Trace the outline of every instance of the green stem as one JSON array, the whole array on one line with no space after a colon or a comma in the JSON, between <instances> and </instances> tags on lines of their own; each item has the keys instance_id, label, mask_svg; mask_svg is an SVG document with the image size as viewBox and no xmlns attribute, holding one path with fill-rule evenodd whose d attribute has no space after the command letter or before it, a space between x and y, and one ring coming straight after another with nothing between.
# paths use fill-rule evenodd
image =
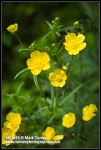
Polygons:
<instances>
[{"instance_id":1,"label":"green stem","mask_svg":"<svg viewBox=\"0 0 101 150\"><path fill-rule=\"evenodd\" d=\"M71 61L67 70L67 74L69 74L70 68L72 64L74 56L73 55Z\"/></svg>"},{"instance_id":2,"label":"green stem","mask_svg":"<svg viewBox=\"0 0 101 150\"><path fill-rule=\"evenodd\" d=\"M56 101L58 101L59 89L57 86L56 98Z\"/></svg>"},{"instance_id":3,"label":"green stem","mask_svg":"<svg viewBox=\"0 0 101 150\"><path fill-rule=\"evenodd\" d=\"M82 83L82 76L83 70L82 57L82 51L80 54L80 77Z\"/></svg>"},{"instance_id":4,"label":"green stem","mask_svg":"<svg viewBox=\"0 0 101 150\"><path fill-rule=\"evenodd\" d=\"M52 98L52 108L53 110L54 102L54 98Z\"/></svg>"},{"instance_id":5,"label":"green stem","mask_svg":"<svg viewBox=\"0 0 101 150\"><path fill-rule=\"evenodd\" d=\"M16 96L14 96L14 98L17 103L22 109L22 110L24 113L25 114L26 114L31 122L32 122L32 117L31 119L30 115L27 114L25 110L21 105L18 100Z\"/></svg>"},{"instance_id":6,"label":"green stem","mask_svg":"<svg viewBox=\"0 0 101 150\"><path fill-rule=\"evenodd\" d=\"M40 92L40 93L42 96L43 98L44 96L45 102L50 112L51 110L49 106L45 96L41 86L38 82L37 76L35 76L33 75L34 82L37 88Z\"/></svg>"},{"instance_id":7,"label":"green stem","mask_svg":"<svg viewBox=\"0 0 101 150\"><path fill-rule=\"evenodd\" d=\"M23 44L20 39L16 33L14 33L16 37L22 46L22 48L24 48Z\"/></svg>"},{"instance_id":8,"label":"green stem","mask_svg":"<svg viewBox=\"0 0 101 150\"><path fill-rule=\"evenodd\" d=\"M58 58L58 50L59 50L58 46L58 42L56 32L54 31L55 36L56 48L57 46L56 53L56 58L58 66L62 66L60 60Z\"/></svg>"},{"instance_id":9,"label":"green stem","mask_svg":"<svg viewBox=\"0 0 101 150\"><path fill-rule=\"evenodd\" d=\"M50 112L51 112L51 110L49 106L45 96L41 86L40 87L40 92L43 97L44 97L45 101L46 104Z\"/></svg>"}]
</instances>

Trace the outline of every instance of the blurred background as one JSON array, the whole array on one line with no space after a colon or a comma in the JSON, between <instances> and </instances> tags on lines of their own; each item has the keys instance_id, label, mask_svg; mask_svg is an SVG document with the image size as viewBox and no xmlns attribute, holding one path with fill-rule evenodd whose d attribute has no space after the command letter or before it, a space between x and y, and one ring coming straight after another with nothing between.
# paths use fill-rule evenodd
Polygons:
<instances>
[{"instance_id":1,"label":"blurred background","mask_svg":"<svg viewBox=\"0 0 101 150\"><path fill-rule=\"evenodd\" d=\"M75 21L79 20L83 25L82 29L82 33L84 33L86 38L87 46L86 50L84 51L83 58L84 70L83 74L84 78L87 82L85 91L82 91L80 97L84 103L82 106L84 106L90 102L95 103L99 109L99 54L100 56L99 49L99 2L2 2L2 118L4 122L6 115L9 111L14 110L19 111L20 108L16 106L13 99L10 99L9 95L6 94L11 94L16 92L20 84L24 82L20 92L21 95L27 95L26 104L28 104L30 98L30 102L29 106L26 106L26 110L30 114L33 109L36 110L37 103L35 100L38 94L34 86L34 82L32 83L32 77L30 72L24 73L18 78L14 80L15 75L20 71L26 67L26 61L28 58L30 53L26 53L26 51L17 52L22 48L19 42L16 37L7 31L6 29L10 24L18 23L18 29L17 34L26 48L28 48L32 42L37 41L37 46L38 50L44 51L47 41L44 41L40 43L40 39L44 36L49 32L49 28L46 23L46 20L50 22L56 17L59 17L64 30L64 27L71 27ZM98 117L92 123L94 128L91 128L88 135L88 147L93 148L99 146L99 124ZM82 143L75 145L70 139L65 139L61 145L52 147L58 148L56 147L64 148L81 147L85 147ZM49 91L45 85L45 81L44 80L44 85L43 89L47 91L46 95L49 95ZM76 72L74 75L78 76L78 70L76 67ZM67 33L63 30L62 34L64 35ZM37 145L37 147L45 147L42 145ZM66 61L66 57L63 57L64 61ZM23 147L22 145L18 146L15 147ZM32 96L33 92L36 96ZM26 147L30 147L29 145ZM96 124L93 123L96 122ZM71 86L70 89L71 91Z\"/></svg>"}]
</instances>

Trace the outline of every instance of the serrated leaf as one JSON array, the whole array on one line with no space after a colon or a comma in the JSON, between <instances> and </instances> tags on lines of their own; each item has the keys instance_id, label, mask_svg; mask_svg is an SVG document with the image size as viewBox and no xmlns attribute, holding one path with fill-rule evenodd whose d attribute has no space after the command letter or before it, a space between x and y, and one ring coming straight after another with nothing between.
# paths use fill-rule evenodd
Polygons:
<instances>
[{"instance_id":1,"label":"serrated leaf","mask_svg":"<svg viewBox=\"0 0 101 150\"><path fill-rule=\"evenodd\" d=\"M28 68L26 68L22 70L14 77L14 79L19 78L17 77L23 73L23 72L28 71Z\"/></svg>"}]
</instances>

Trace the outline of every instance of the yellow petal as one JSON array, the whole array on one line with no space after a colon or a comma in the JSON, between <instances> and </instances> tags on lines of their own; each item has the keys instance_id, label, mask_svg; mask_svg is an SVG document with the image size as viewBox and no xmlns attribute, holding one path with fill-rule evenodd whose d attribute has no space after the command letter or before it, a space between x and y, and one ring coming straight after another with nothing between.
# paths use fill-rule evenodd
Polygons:
<instances>
[{"instance_id":1,"label":"yellow petal","mask_svg":"<svg viewBox=\"0 0 101 150\"><path fill-rule=\"evenodd\" d=\"M11 112L8 114L7 113L6 120L12 123L20 124L21 122L21 117L19 113L15 113Z\"/></svg>"},{"instance_id":2,"label":"yellow petal","mask_svg":"<svg viewBox=\"0 0 101 150\"><path fill-rule=\"evenodd\" d=\"M62 140L64 137L64 135L57 135L53 137L53 140Z\"/></svg>"},{"instance_id":3,"label":"yellow petal","mask_svg":"<svg viewBox=\"0 0 101 150\"><path fill-rule=\"evenodd\" d=\"M69 33L69 34L65 36L65 40L68 42L72 42L71 41L76 39L76 34L74 33Z\"/></svg>"},{"instance_id":4,"label":"yellow petal","mask_svg":"<svg viewBox=\"0 0 101 150\"><path fill-rule=\"evenodd\" d=\"M34 62L34 60L33 62L31 58L30 58L26 61L27 63L28 69L32 69L31 70L36 68L36 66Z\"/></svg>"},{"instance_id":5,"label":"yellow petal","mask_svg":"<svg viewBox=\"0 0 101 150\"><path fill-rule=\"evenodd\" d=\"M78 49L79 51L83 50L86 46L86 43L83 43L79 45Z\"/></svg>"},{"instance_id":6,"label":"yellow petal","mask_svg":"<svg viewBox=\"0 0 101 150\"><path fill-rule=\"evenodd\" d=\"M60 86L59 85L59 82L55 81L54 81L50 83L52 84L50 85L52 85L56 87Z\"/></svg>"},{"instance_id":7,"label":"yellow petal","mask_svg":"<svg viewBox=\"0 0 101 150\"><path fill-rule=\"evenodd\" d=\"M80 52L77 50L72 50L68 52L70 56L71 55L76 55Z\"/></svg>"},{"instance_id":8,"label":"yellow petal","mask_svg":"<svg viewBox=\"0 0 101 150\"><path fill-rule=\"evenodd\" d=\"M48 63L47 63L43 66L42 70L46 70L50 68L50 64Z\"/></svg>"},{"instance_id":9,"label":"yellow petal","mask_svg":"<svg viewBox=\"0 0 101 150\"><path fill-rule=\"evenodd\" d=\"M12 129L11 123L7 121L5 122L4 123L4 127Z\"/></svg>"},{"instance_id":10,"label":"yellow petal","mask_svg":"<svg viewBox=\"0 0 101 150\"><path fill-rule=\"evenodd\" d=\"M16 32L18 28L18 24L16 22L14 25L15 30Z\"/></svg>"},{"instance_id":11,"label":"yellow petal","mask_svg":"<svg viewBox=\"0 0 101 150\"><path fill-rule=\"evenodd\" d=\"M50 61L50 57L49 56L46 52L43 52L41 53L42 61L49 62Z\"/></svg>"},{"instance_id":12,"label":"yellow petal","mask_svg":"<svg viewBox=\"0 0 101 150\"><path fill-rule=\"evenodd\" d=\"M16 30L17 32L18 26L18 24L16 23L14 24L13 24L9 26L6 28L9 32L14 33Z\"/></svg>"},{"instance_id":13,"label":"yellow petal","mask_svg":"<svg viewBox=\"0 0 101 150\"><path fill-rule=\"evenodd\" d=\"M13 140L12 139L6 140L6 136L9 136L10 138L15 136L15 132L12 132L12 130L8 128L4 127L2 129L2 144L5 144L6 146L11 144ZM7 141L8 141L8 142L7 143Z\"/></svg>"},{"instance_id":14,"label":"yellow petal","mask_svg":"<svg viewBox=\"0 0 101 150\"><path fill-rule=\"evenodd\" d=\"M76 119L75 114L70 112L70 113L64 115L62 124L63 126L68 128L72 127L75 123Z\"/></svg>"},{"instance_id":15,"label":"yellow petal","mask_svg":"<svg viewBox=\"0 0 101 150\"><path fill-rule=\"evenodd\" d=\"M59 87L63 87L65 85L66 81L63 80L63 81L59 83Z\"/></svg>"},{"instance_id":16,"label":"yellow petal","mask_svg":"<svg viewBox=\"0 0 101 150\"><path fill-rule=\"evenodd\" d=\"M41 71L41 69L34 69L32 70L31 71L33 75L38 75Z\"/></svg>"},{"instance_id":17,"label":"yellow petal","mask_svg":"<svg viewBox=\"0 0 101 150\"><path fill-rule=\"evenodd\" d=\"M71 49L71 45L70 45L66 43L62 43L65 45L65 49L68 51L72 50Z\"/></svg>"},{"instance_id":18,"label":"yellow petal","mask_svg":"<svg viewBox=\"0 0 101 150\"><path fill-rule=\"evenodd\" d=\"M79 34L76 38L78 44L80 44L85 40L85 36L83 34Z\"/></svg>"},{"instance_id":19,"label":"yellow petal","mask_svg":"<svg viewBox=\"0 0 101 150\"><path fill-rule=\"evenodd\" d=\"M46 140L51 140L55 134L55 129L51 127L47 127L46 129L42 134L42 136L46 137Z\"/></svg>"},{"instance_id":20,"label":"yellow petal","mask_svg":"<svg viewBox=\"0 0 101 150\"><path fill-rule=\"evenodd\" d=\"M82 118L84 121L88 121L92 119L96 114L95 114L98 110L95 104L90 104L89 106L85 106L83 109L83 114Z\"/></svg>"},{"instance_id":21,"label":"yellow petal","mask_svg":"<svg viewBox=\"0 0 101 150\"><path fill-rule=\"evenodd\" d=\"M62 70L61 69L60 73L62 77L63 80L66 80L67 78L67 77L64 71Z\"/></svg>"},{"instance_id":22,"label":"yellow petal","mask_svg":"<svg viewBox=\"0 0 101 150\"><path fill-rule=\"evenodd\" d=\"M53 81L54 77L54 73L53 72L49 74L49 80Z\"/></svg>"},{"instance_id":23,"label":"yellow petal","mask_svg":"<svg viewBox=\"0 0 101 150\"><path fill-rule=\"evenodd\" d=\"M37 61L41 59L41 53L39 51L35 51L31 53L30 56L34 61Z\"/></svg>"}]
</instances>

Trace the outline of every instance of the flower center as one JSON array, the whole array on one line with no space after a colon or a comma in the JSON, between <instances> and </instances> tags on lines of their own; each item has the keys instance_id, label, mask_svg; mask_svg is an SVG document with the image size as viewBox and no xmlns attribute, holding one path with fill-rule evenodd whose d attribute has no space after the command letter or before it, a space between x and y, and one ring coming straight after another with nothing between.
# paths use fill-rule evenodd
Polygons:
<instances>
[{"instance_id":1,"label":"flower center","mask_svg":"<svg viewBox=\"0 0 101 150\"><path fill-rule=\"evenodd\" d=\"M73 41L71 45L71 49L75 50L76 49L78 48L78 43L77 45L76 41Z\"/></svg>"}]
</instances>

